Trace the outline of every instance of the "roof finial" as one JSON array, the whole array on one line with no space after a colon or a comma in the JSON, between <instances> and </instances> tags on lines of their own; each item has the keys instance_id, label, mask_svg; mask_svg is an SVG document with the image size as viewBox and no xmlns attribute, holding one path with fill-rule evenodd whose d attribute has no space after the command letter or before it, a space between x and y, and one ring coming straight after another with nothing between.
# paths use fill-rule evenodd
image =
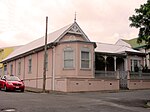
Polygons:
<instances>
[{"instance_id":1,"label":"roof finial","mask_svg":"<svg viewBox=\"0 0 150 112\"><path fill-rule=\"evenodd\" d=\"M74 22L76 22L76 11L75 14Z\"/></svg>"}]
</instances>

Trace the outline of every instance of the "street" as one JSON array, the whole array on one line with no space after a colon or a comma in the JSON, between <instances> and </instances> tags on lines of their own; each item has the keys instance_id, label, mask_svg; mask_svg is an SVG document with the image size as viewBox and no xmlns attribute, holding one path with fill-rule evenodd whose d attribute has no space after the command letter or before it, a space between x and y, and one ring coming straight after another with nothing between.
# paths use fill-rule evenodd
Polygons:
<instances>
[{"instance_id":1,"label":"street","mask_svg":"<svg viewBox=\"0 0 150 112\"><path fill-rule=\"evenodd\" d=\"M133 91L129 91L111 92L94 92L74 93L41 93L23 92L25 93L17 92L8 92L0 91L0 112L149 112L150 110L149 108L145 108L145 104L147 100L150 100L150 90L137 90Z\"/></svg>"}]
</instances>

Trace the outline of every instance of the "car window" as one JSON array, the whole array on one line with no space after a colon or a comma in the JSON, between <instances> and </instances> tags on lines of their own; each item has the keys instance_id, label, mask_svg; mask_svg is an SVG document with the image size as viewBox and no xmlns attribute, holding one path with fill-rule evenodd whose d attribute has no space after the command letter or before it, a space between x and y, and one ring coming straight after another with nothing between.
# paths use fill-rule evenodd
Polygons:
<instances>
[{"instance_id":1,"label":"car window","mask_svg":"<svg viewBox=\"0 0 150 112\"><path fill-rule=\"evenodd\" d=\"M20 81L20 79L18 77L14 76L7 76L6 80L11 81Z\"/></svg>"}]
</instances>

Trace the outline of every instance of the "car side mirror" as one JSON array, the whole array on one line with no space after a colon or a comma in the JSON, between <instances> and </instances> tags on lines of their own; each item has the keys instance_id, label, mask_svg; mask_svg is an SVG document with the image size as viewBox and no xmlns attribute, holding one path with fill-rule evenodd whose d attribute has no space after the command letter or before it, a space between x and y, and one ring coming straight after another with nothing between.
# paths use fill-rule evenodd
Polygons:
<instances>
[{"instance_id":1,"label":"car side mirror","mask_svg":"<svg viewBox=\"0 0 150 112\"><path fill-rule=\"evenodd\" d=\"M2 80L6 81L7 80L3 78Z\"/></svg>"}]
</instances>

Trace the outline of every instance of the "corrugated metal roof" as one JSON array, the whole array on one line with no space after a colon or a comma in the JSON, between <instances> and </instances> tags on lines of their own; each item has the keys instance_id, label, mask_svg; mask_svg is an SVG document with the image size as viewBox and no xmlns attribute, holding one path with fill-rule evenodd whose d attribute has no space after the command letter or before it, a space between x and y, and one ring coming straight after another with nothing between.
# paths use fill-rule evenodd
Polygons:
<instances>
[{"instance_id":1,"label":"corrugated metal roof","mask_svg":"<svg viewBox=\"0 0 150 112\"><path fill-rule=\"evenodd\" d=\"M42 37L25 45L17 49L13 52L6 58L2 61L4 61L10 59L14 57L30 51L43 46L45 43L45 37ZM56 39L60 37L69 27L72 27L70 26L74 24L69 24L71 25L68 25L54 32L47 35L47 43L51 43L56 41Z\"/></svg>"},{"instance_id":2,"label":"corrugated metal roof","mask_svg":"<svg viewBox=\"0 0 150 112\"><path fill-rule=\"evenodd\" d=\"M123 39L119 39L115 44L115 45L119 45L123 46L132 47L129 43L125 42Z\"/></svg>"},{"instance_id":3,"label":"corrugated metal roof","mask_svg":"<svg viewBox=\"0 0 150 112\"><path fill-rule=\"evenodd\" d=\"M54 42L58 42L65 34L75 28L75 34L76 33L81 33L84 37L86 40L90 42L90 41L76 22L73 22L75 23L66 26L52 33L48 34L47 39L47 43L49 44ZM45 37L42 37L25 45L17 49L8 56L8 57L1 61L5 61L8 60L12 58L28 52L41 47L44 46L45 42ZM96 52L111 53L122 53L126 51L137 53L141 53L140 51L134 50L132 48L125 46L117 45L113 44L99 43L95 43L97 44L97 48L95 50ZM81 32L76 32L77 31L76 29L77 27L80 31Z\"/></svg>"},{"instance_id":4,"label":"corrugated metal roof","mask_svg":"<svg viewBox=\"0 0 150 112\"><path fill-rule=\"evenodd\" d=\"M96 47L95 52L109 53L115 53L116 55L116 53L120 54L121 53L125 53L126 51L129 52L140 53L142 52L138 51L126 46L117 45L113 44L100 43L96 43L97 45L97 49Z\"/></svg>"},{"instance_id":5,"label":"corrugated metal roof","mask_svg":"<svg viewBox=\"0 0 150 112\"><path fill-rule=\"evenodd\" d=\"M49 44L54 42L58 42L67 32L78 34L81 34L86 40L86 41L90 42L90 40L88 38L76 22L73 23L68 25L54 32L47 35L47 43ZM13 52L6 58L3 60L1 61L5 61L17 56L18 56L31 51L35 49L39 48L45 45L45 37L42 37L38 39L27 44L22 47L19 48Z\"/></svg>"}]
</instances>

